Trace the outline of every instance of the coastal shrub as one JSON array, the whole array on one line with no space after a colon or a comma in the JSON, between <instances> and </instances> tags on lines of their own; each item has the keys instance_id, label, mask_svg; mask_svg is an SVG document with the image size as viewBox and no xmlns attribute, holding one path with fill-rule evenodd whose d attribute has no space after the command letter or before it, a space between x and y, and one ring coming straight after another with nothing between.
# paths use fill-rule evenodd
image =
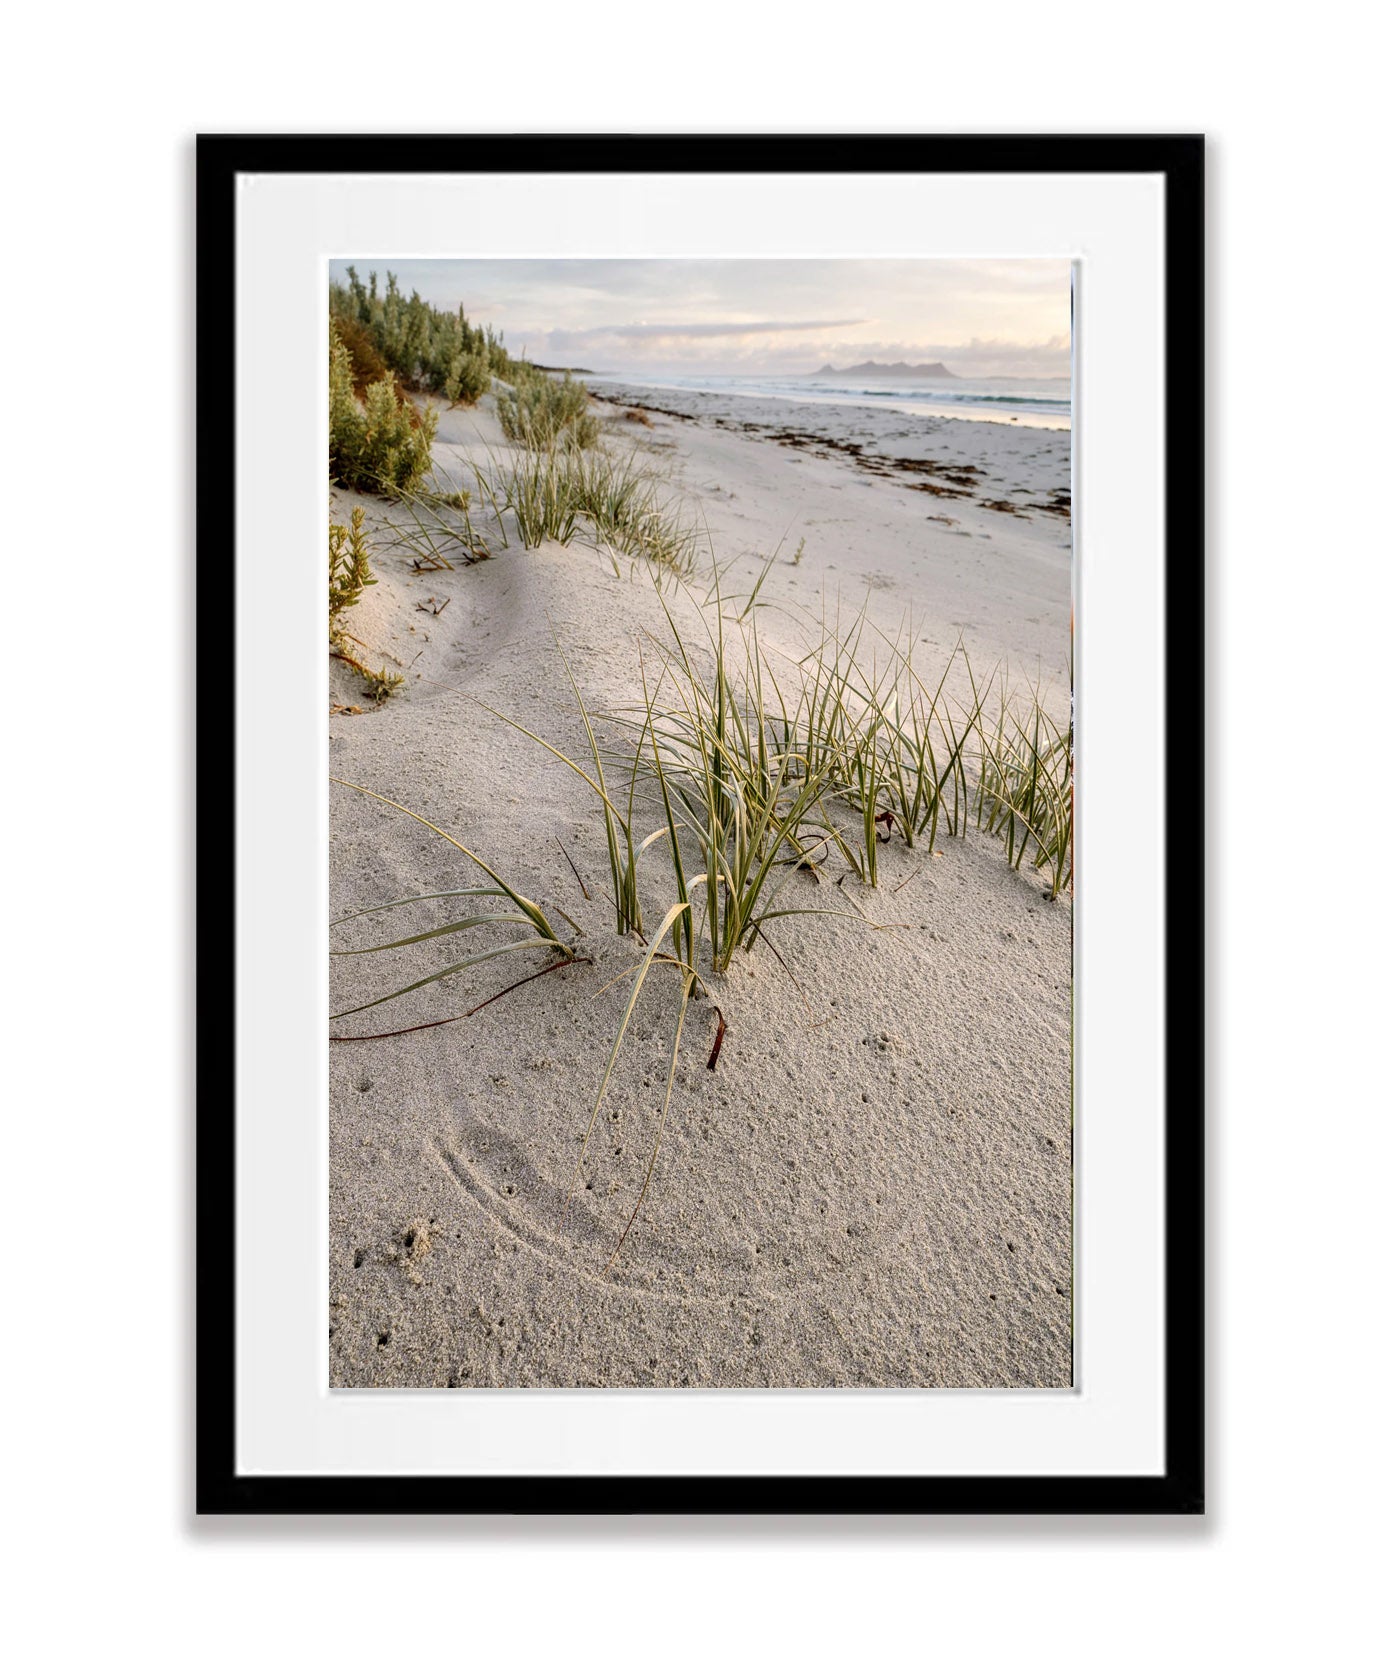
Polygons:
<instances>
[{"instance_id":1,"label":"coastal shrub","mask_svg":"<svg viewBox=\"0 0 1400 1680\"><path fill-rule=\"evenodd\" d=\"M365 588L373 586L377 581L371 569L362 508L356 507L352 511L350 528L332 523L329 529L329 628L333 644L340 633L337 622L344 612L358 603Z\"/></svg>"},{"instance_id":2,"label":"coastal shrub","mask_svg":"<svg viewBox=\"0 0 1400 1680\"><path fill-rule=\"evenodd\" d=\"M439 393L451 403L473 404L490 390L493 378L500 378L515 389L504 398L512 440L548 442L567 429L582 447L592 447L598 437L597 421L587 413L588 392L568 375L560 382L527 361L512 359L491 327L471 323L462 307L444 311L428 304L415 292L405 298L392 271L381 293L377 273L371 273L367 285L350 266L345 284L332 283L328 292L332 322L350 353L355 393L364 401L369 386L392 374L402 399L410 389Z\"/></svg>"},{"instance_id":3,"label":"coastal shrub","mask_svg":"<svg viewBox=\"0 0 1400 1680\"><path fill-rule=\"evenodd\" d=\"M417 416L411 403L401 398L392 378L388 376L368 386L362 406L356 395L349 353L337 334L332 330L330 354L330 476L346 487L391 495L416 488L431 464L431 448L436 426L435 412Z\"/></svg>"},{"instance_id":4,"label":"coastal shrub","mask_svg":"<svg viewBox=\"0 0 1400 1680\"><path fill-rule=\"evenodd\" d=\"M386 666L375 672L356 656L351 646L353 640L340 622L342 615L359 601L365 588L373 586L377 581L371 569L363 508L353 509L349 528L332 522L329 528L329 639L332 655L355 671L366 683L365 696L380 704L395 692L403 682L402 675L388 672Z\"/></svg>"},{"instance_id":5,"label":"coastal shrub","mask_svg":"<svg viewBox=\"0 0 1400 1680\"><path fill-rule=\"evenodd\" d=\"M392 272L388 274L385 292L379 290L377 274L372 273L367 287L352 267L347 269L347 284L330 286L331 315L355 324L386 366L410 386L446 394L455 367L464 357L485 362L488 372L502 374L510 362L504 347L489 327L473 326L460 306L456 311L438 309L425 303L415 291L405 299ZM466 396L449 400L476 400Z\"/></svg>"},{"instance_id":6,"label":"coastal shrub","mask_svg":"<svg viewBox=\"0 0 1400 1680\"><path fill-rule=\"evenodd\" d=\"M332 316L331 331L344 347L349 361L352 387L355 397L363 402L370 386L392 377L401 399L407 400L407 392L382 357L371 339L358 322L343 316ZM418 419L415 409L413 416L415 425Z\"/></svg>"},{"instance_id":7,"label":"coastal shrub","mask_svg":"<svg viewBox=\"0 0 1400 1680\"><path fill-rule=\"evenodd\" d=\"M452 403L475 404L483 394L491 388L492 376L489 362L485 354L463 351L453 357L441 388L444 396Z\"/></svg>"}]
</instances>

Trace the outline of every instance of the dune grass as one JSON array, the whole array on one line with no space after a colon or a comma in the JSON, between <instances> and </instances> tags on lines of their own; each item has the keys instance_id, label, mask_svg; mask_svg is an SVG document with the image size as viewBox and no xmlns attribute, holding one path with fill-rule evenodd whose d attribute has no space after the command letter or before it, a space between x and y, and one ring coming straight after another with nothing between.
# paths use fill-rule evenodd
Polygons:
<instances>
[{"instance_id":1,"label":"dune grass","mask_svg":"<svg viewBox=\"0 0 1400 1680\"><path fill-rule=\"evenodd\" d=\"M578 449L592 449L599 439L598 419L589 412L589 394L583 385L566 374L561 380L527 363L513 363L505 375L512 387L497 394L497 414L507 439L531 450L549 449L558 443L567 443Z\"/></svg>"},{"instance_id":2,"label":"dune grass","mask_svg":"<svg viewBox=\"0 0 1400 1680\"><path fill-rule=\"evenodd\" d=\"M468 564L489 558L490 546L472 519L473 498L469 491L458 489L444 490L431 480L423 489L401 493L398 499L399 518L384 521L393 536L392 546L407 552L414 571L451 570L460 564Z\"/></svg>"},{"instance_id":3,"label":"dune grass","mask_svg":"<svg viewBox=\"0 0 1400 1680\"><path fill-rule=\"evenodd\" d=\"M492 463L498 503L513 514L522 544L531 549L550 539L566 546L589 527L597 544L679 576L691 573L697 549L697 529L686 521L678 500L667 499L662 484L632 455L623 456L601 449L589 454L566 441L543 446L527 445Z\"/></svg>"},{"instance_id":4,"label":"dune grass","mask_svg":"<svg viewBox=\"0 0 1400 1680\"><path fill-rule=\"evenodd\" d=\"M868 885L878 885L879 847L898 834L909 848L922 840L932 852L941 821L950 836L967 832L969 759L975 757L982 712L981 689L960 641L931 690L916 671L912 629L901 642L872 631L881 647L863 664L855 652L869 626L863 611L846 632L824 627L807 661L812 668L804 688L801 716L812 762L828 768L841 799L860 816L860 830L853 846L834 828L833 839ZM959 665L966 678L965 696L956 702L948 693L950 676Z\"/></svg>"},{"instance_id":5,"label":"dune grass","mask_svg":"<svg viewBox=\"0 0 1400 1680\"><path fill-rule=\"evenodd\" d=\"M491 885L462 888L384 903L352 912L331 925L338 926L366 915L433 900L460 899L503 899L514 909L472 915L428 931L369 946L332 951L332 957L356 956L403 948L483 926L526 927L535 936L473 953L428 975L374 999L337 1013L331 1019L339 1019L377 1006L485 961L514 952L544 948L569 959L576 951L557 934L541 906L510 885L478 855L428 819L373 790L333 777L332 782L372 798L430 829L476 864L490 878Z\"/></svg>"},{"instance_id":6,"label":"dune grass","mask_svg":"<svg viewBox=\"0 0 1400 1680\"><path fill-rule=\"evenodd\" d=\"M496 463L496 478L504 506L514 515L520 540L525 548L537 548L548 539L566 547L578 532L581 511L575 455L569 450L546 447L525 447L505 461Z\"/></svg>"},{"instance_id":7,"label":"dune grass","mask_svg":"<svg viewBox=\"0 0 1400 1680\"><path fill-rule=\"evenodd\" d=\"M585 456L572 456L574 492L599 541L666 571L687 577L694 568L698 542L697 526L685 517L678 498L668 498L658 477L639 462L636 450L624 456L601 449Z\"/></svg>"},{"instance_id":8,"label":"dune grass","mask_svg":"<svg viewBox=\"0 0 1400 1680\"><path fill-rule=\"evenodd\" d=\"M1052 721L1036 690L1020 710L1002 691L994 725L982 733L977 796L978 821L986 830L1004 840L1009 866L1018 870L1029 852L1033 868L1050 870L1050 898L1055 898L1073 879L1073 750L1071 730Z\"/></svg>"},{"instance_id":9,"label":"dune grass","mask_svg":"<svg viewBox=\"0 0 1400 1680\"><path fill-rule=\"evenodd\" d=\"M811 762L780 706L775 714L769 697L777 694L756 624L740 626L735 637L741 657L736 665L719 610L710 637L713 673L708 674L691 655L671 605L661 596L671 634L671 642L654 650L660 673L651 687L642 668L644 702L638 733L651 747L649 762L638 755L635 765L648 773L647 795L662 808L678 888L691 880L699 885L701 902L691 918L708 940L711 972L725 973L739 948L751 948L764 922L788 914L849 914L812 908L779 908L778 899L796 871L810 866L817 837L806 835L830 785L829 774Z\"/></svg>"}]
</instances>

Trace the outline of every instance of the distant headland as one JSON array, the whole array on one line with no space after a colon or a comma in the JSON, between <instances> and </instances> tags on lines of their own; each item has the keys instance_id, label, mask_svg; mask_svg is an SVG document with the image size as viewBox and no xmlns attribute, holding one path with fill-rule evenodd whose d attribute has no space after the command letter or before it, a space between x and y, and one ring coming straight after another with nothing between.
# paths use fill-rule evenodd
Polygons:
<instances>
[{"instance_id":1,"label":"distant headland","mask_svg":"<svg viewBox=\"0 0 1400 1680\"><path fill-rule=\"evenodd\" d=\"M941 362L912 365L906 362L886 363L867 361L860 364L838 370L829 364L808 377L874 378L906 380L911 379L956 379L960 378Z\"/></svg>"}]
</instances>

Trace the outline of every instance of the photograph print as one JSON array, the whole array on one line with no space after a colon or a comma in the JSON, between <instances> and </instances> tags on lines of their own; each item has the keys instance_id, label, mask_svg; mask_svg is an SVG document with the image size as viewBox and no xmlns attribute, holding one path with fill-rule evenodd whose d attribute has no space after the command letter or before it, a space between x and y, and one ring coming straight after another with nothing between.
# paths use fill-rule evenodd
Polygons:
<instances>
[{"instance_id":1,"label":"photograph print","mask_svg":"<svg viewBox=\"0 0 1400 1680\"><path fill-rule=\"evenodd\" d=\"M1072 957L1074 825L1070 263L1064 259L409 259L350 253L329 262L329 1385L334 1389L1062 1389L1074 1384Z\"/></svg>"}]
</instances>

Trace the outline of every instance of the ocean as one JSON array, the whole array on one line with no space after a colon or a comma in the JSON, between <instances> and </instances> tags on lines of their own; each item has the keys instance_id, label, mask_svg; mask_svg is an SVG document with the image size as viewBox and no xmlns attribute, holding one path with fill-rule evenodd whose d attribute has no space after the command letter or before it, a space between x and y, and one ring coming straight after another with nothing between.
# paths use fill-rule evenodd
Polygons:
<instances>
[{"instance_id":1,"label":"ocean","mask_svg":"<svg viewBox=\"0 0 1400 1680\"><path fill-rule=\"evenodd\" d=\"M813 378L628 373L586 375L589 383L681 390L718 395L728 394L775 398L800 403L839 403L887 408L916 415L994 421L1067 431L1071 418L1070 381L1066 378L963 378L948 382L852 380L829 376Z\"/></svg>"}]
</instances>

